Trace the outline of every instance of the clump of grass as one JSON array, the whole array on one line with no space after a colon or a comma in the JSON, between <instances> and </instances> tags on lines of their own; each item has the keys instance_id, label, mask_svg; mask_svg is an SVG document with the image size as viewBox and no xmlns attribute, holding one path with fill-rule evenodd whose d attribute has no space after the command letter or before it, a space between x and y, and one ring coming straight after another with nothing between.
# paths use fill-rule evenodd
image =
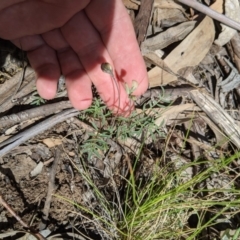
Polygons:
<instances>
[{"instance_id":1,"label":"clump of grass","mask_svg":"<svg viewBox=\"0 0 240 240\"><path fill-rule=\"evenodd\" d=\"M200 162L191 163L182 167L174 172L169 171L173 166L167 165L161 169L156 165L151 177L147 182L141 181L136 181L134 174L134 167L128 179L125 179L126 183L124 198L120 200L121 204L110 202L94 183L88 171L84 170L80 172L89 185L99 207L95 209L90 206L84 206L70 200L64 199L74 205L87 218L94 223L96 230L103 239L121 239L125 240L154 239L201 239L201 236L206 236L207 229L215 226L217 219L222 215L227 212L233 215L239 212L239 191L232 186L232 188L213 189L210 191L203 187L198 189L194 187L203 182L216 172L221 172L228 167L229 163L240 156L240 152L230 158L217 160L213 165L187 181L183 181L180 176L191 166L206 163ZM189 228L189 218L194 215L197 220L196 227ZM230 199L224 198L220 199L216 196L225 192L235 195ZM234 233L235 237L230 239L238 239L239 231ZM230 235L229 230L227 230L225 235ZM211 212L211 217L205 217Z\"/></svg>"},{"instance_id":2,"label":"clump of grass","mask_svg":"<svg viewBox=\"0 0 240 240\"><path fill-rule=\"evenodd\" d=\"M200 162L191 163L182 167L176 171L171 173L167 166L155 172L150 181L145 186L136 186L131 179L128 185L128 196L125 200L127 207L125 210L125 216L126 222L120 223L119 228L125 233L121 239L195 239L207 228L215 225L214 221L221 215L226 212L231 212L235 208L239 209L239 192L233 187L230 189L213 189L210 191L205 188L196 189L195 187L206 180L207 178L211 177L212 173L222 171L227 168L233 159L240 156L237 153L234 157L227 159L222 159L216 160L214 165L206 169L186 182L182 181L180 176L188 167L198 164L204 164ZM189 217L195 213L198 217L197 226L193 228L188 227L188 223ZM234 200L230 199L220 199L214 196L216 194L227 192L234 194ZM214 211L212 217L207 222L204 216L210 211ZM207 193L205 197L202 197L202 193ZM135 201L133 198L135 195Z\"/></svg>"},{"instance_id":3,"label":"clump of grass","mask_svg":"<svg viewBox=\"0 0 240 240\"><path fill-rule=\"evenodd\" d=\"M233 217L239 210L239 192L232 183L225 187L208 189L207 182L215 173L219 176L227 175L232 171L230 167L232 162L239 158L239 152L230 157L208 160L200 159L177 166L174 162L179 162L176 152L173 158L168 161L163 161L167 156L162 156L158 159L154 159L154 163L147 177L136 177L137 168L142 164L142 158L144 147L149 142L154 142L155 138L164 138L163 130L155 124L155 120L158 116L158 111L152 114L154 108L160 106L160 99L148 103L143 107L144 111L140 114L135 111L130 118L117 118L114 126L108 125L111 120L111 114L100 100L96 100L92 107L83 112L79 119L87 122L96 118L101 120L97 122L90 121L94 130L89 134L88 139L82 142L79 150L82 164L76 166L96 203L97 207L84 201L82 204L68 199L63 199L76 207L77 213L92 223L96 232L104 239L140 240L164 239L200 239L207 234L207 229L214 229L219 218L227 212ZM83 161L95 158L103 158L109 148L108 139L125 141L130 138L136 139L141 143L137 151L127 160L128 164L129 174L125 176L118 176L121 180L121 186L117 185L113 175L110 180L112 196L106 194L106 187L100 189L95 182L97 173ZM201 169L198 173L186 178L187 170L192 167ZM227 230L224 236L232 235L234 240L238 238L239 231L230 234ZM197 219L192 227L192 218ZM163 149L163 153L168 152ZM214 239L211 234L210 238Z\"/></svg>"}]
</instances>

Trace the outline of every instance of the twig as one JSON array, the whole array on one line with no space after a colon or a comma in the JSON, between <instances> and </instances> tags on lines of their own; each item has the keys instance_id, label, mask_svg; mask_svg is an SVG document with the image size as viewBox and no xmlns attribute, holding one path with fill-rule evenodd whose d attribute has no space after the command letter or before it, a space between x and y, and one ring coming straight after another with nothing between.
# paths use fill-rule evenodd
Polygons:
<instances>
[{"instance_id":1,"label":"twig","mask_svg":"<svg viewBox=\"0 0 240 240\"><path fill-rule=\"evenodd\" d=\"M20 74L22 73L18 73L10 80L12 81L8 81L1 86L0 91L0 97L1 95L0 104L0 113L4 112L8 110L18 103L16 102L18 101L12 101L12 90L19 80ZM19 93L18 91L14 97L14 99L18 99L23 97L32 92L35 86L35 82L36 78L35 72L30 68L28 66L25 71L24 77L24 81L21 87Z\"/></svg>"},{"instance_id":2,"label":"twig","mask_svg":"<svg viewBox=\"0 0 240 240\"><path fill-rule=\"evenodd\" d=\"M135 19L134 24L135 31L137 35L137 39L139 46L143 42L146 37L147 27L148 29L150 19L152 12L154 0L142 0L138 14Z\"/></svg>"},{"instance_id":3,"label":"twig","mask_svg":"<svg viewBox=\"0 0 240 240\"><path fill-rule=\"evenodd\" d=\"M230 27L239 31L240 31L240 23L237 22L231 19L224 15L219 13L208 7L207 7L200 3L194 0L177 0L177 1L195 9L218 21Z\"/></svg>"},{"instance_id":4,"label":"twig","mask_svg":"<svg viewBox=\"0 0 240 240\"><path fill-rule=\"evenodd\" d=\"M12 102L14 102L17 100L14 98L21 86L23 82L25 74L26 66L27 68L27 63L24 64L23 62L23 67L21 76L19 80L19 82L12 96Z\"/></svg>"},{"instance_id":5,"label":"twig","mask_svg":"<svg viewBox=\"0 0 240 240\"><path fill-rule=\"evenodd\" d=\"M18 123L28 120L32 118L45 117L52 114L67 108L69 108L71 107L71 103L68 101L63 101L57 103L49 104L37 107L14 114L13 114L0 118L0 128L4 128L9 127Z\"/></svg>"},{"instance_id":6,"label":"twig","mask_svg":"<svg viewBox=\"0 0 240 240\"><path fill-rule=\"evenodd\" d=\"M45 229L47 220L48 220L49 213L52 196L52 195L56 188L55 183L55 177L58 164L60 157L60 150L57 148L55 152L55 158L50 171L49 179L48 190L46 199L43 210L43 220L40 225L40 230Z\"/></svg>"},{"instance_id":7,"label":"twig","mask_svg":"<svg viewBox=\"0 0 240 240\"><path fill-rule=\"evenodd\" d=\"M30 226L23 221L20 217L21 216L18 216L8 203L5 201L1 195L0 193L0 202L7 210L23 227L29 230L31 234L37 238L39 240L47 240L39 233L35 233L32 231Z\"/></svg>"},{"instance_id":8,"label":"twig","mask_svg":"<svg viewBox=\"0 0 240 240\"><path fill-rule=\"evenodd\" d=\"M66 110L59 113L43 121L24 131L8 139L1 143L0 142L0 147L7 146L0 150L0 157L4 156L5 154L9 152L14 148L25 142L31 138L41 133L59 123L66 120L68 118L78 115L78 110L72 108L67 110Z\"/></svg>"}]
</instances>

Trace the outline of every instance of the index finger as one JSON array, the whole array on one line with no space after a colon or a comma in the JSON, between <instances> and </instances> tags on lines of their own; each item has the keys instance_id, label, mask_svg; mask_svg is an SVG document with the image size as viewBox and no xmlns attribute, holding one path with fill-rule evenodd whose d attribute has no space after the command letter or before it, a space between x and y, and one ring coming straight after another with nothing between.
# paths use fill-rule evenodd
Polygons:
<instances>
[{"instance_id":1,"label":"index finger","mask_svg":"<svg viewBox=\"0 0 240 240\"><path fill-rule=\"evenodd\" d=\"M97 29L101 36L103 42L112 60L119 81L127 83L131 88L133 80L137 82L139 87L134 91L134 95L139 95L143 94L146 90L148 86L148 80L147 75L146 68L137 43L132 23L130 18L121 0L92 0L85 10L86 13L90 20Z\"/></svg>"}]
</instances>

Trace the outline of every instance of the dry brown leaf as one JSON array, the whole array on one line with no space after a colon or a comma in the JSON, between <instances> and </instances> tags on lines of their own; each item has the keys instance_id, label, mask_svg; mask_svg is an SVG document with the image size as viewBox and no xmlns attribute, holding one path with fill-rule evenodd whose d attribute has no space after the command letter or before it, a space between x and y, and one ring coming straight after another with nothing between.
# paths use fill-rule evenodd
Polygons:
<instances>
[{"instance_id":1,"label":"dry brown leaf","mask_svg":"<svg viewBox=\"0 0 240 240\"><path fill-rule=\"evenodd\" d=\"M165 0L166 1L160 0L155 0L154 3L154 7L165 9L164 8L170 9L174 9L174 8L178 9L184 13L185 13L185 9L181 6L183 5L178 4L173 1Z\"/></svg>"},{"instance_id":2,"label":"dry brown leaf","mask_svg":"<svg viewBox=\"0 0 240 240\"><path fill-rule=\"evenodd\" d=\"M216 11L220 13L223 13L223 4L224 0L217 0L209 7Z\"/></svg>"},{"instance_id":3,"label":"dry brown leaf","mask_svg":"<svg viewBox=\"0 0 240 240\"><path fill-rule=\"evenodd\" d=\"M205 17L203 21L178 45L166 58L164 61L169 68L175 73L179 70L186 67L198 65L207 54L213 42L215 34L215 30L213 21L210 17ZM148 72L150 87L160 86L168 84L173 81L177 80L176 75L171 74L165 71L158 67L154 67L153 69Z\"/></svg>"},{"instance_id":4,"label":"dry brown leaf","mask_svg":"<svg viewBox=\"0 0 240 240\"><path fill-rule=\"evenodd\" d=\"M171 106L165 109L161 109L160 111L162 112L161 116L155 120L155 124L159 126L162 126L162 124L167 125L169 125L173 123L173 122L180 121L182 122L183 121L181 120L186 118L185 114L181 114L185 111L194 111L192 112L199 110L199 108L194 104L190 103L188 104L173 106ZM188 121L189 119L189 118L185 120Z\"/></svg>"},{"instance_id":5,"label":"dry brown leaf","mask_svg":"<svg viewBox=\"0 0 240 240\"><path fill-rule=\"evenodd\" d=\"M130 0L122 0L124 5L125 5L125 7L129 9L138 10L139 6L138 4Z\"/></svg>"},{"instance_id":6,"label":"dry brown leaf","mask_svg":"<svg viewBox=\"0 0 240 240\"><path fill-rule=\"evenodd\" d=\"M43 142L46 146L50 148L54 147L58 145L61 145L62 143L62 139L54 138L47 138L43 140Z\"/></svg>"}]
</instances>

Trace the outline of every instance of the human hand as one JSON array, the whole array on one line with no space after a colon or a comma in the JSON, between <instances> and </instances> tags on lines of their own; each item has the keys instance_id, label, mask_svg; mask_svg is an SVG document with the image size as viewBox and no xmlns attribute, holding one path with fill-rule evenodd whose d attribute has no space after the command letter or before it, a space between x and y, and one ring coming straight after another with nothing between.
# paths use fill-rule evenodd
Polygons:
<instances>
[{"instance_id":1,"label":"human hand","mask_svg":"<svg viewBox=\"0 0 240 240\"><path fill-rule=\"evenodd\" d=\"M65 77L69 98L73 106L80 110L88 108L92 102L92 92L91 85L94 84L101 97L108 107L116 113L125 115L132 108L131 103L125 90L125 83L131 88L133 80L137 82L138 87L133 94L137 96L143 94L147 88L148 84L147 74L144 63L136 41L134 31L129 17L121 0L47 0L32 1L24 0L0 0L0 38L11 40L17 46L27 52L29 60L37 76L36 86L40 96L46 99L54 98L57 90L57 82L62 73ZM101 64L105 62L110 63L114 70L114 72L119 84L119 89L114 83L110 75L101 70Z\"/></svg>"}]
</instances>

